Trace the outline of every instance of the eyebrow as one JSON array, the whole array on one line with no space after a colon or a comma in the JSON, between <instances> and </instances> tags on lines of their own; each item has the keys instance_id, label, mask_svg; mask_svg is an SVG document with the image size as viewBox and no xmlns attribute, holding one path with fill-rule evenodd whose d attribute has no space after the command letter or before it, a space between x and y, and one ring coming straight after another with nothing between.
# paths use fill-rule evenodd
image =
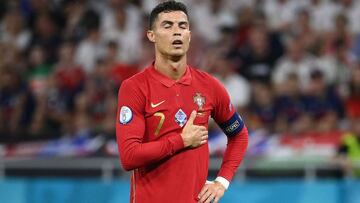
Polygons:
<instances>
[{"instance_id":1,"label":"eyebrow","mask_svg":"<svg viewBox=\"0 0 360 203\"><path fill-rule=\"evenodd\" d=\"M167 20L165 20L161 22L161 25L165 25L168 24L173 25L174 23L174 22ZM181 21L177 24L182 25L187 25L190 24L186 21Z\"/></svg>"},{"instance_id":2,"label":"eyebrow","mask_svg":"<svg viewBox=\"0 0 360 203\"><path fill-rule=\"evenodd\" d=\"M181 21L180 20L179 25L187 25L190 24L186 21Z\"/></svg>"},{"instance_id":3,"label":"eyebrow","mask_svg":"<svg viewBox=\"0 0 360 203\"><path fill-rule=\"evenodd\" d=\"M161 25L170 24L170 25L175 24L171 21L165 20L161 22Z\"/></svg>"}]
</instances>

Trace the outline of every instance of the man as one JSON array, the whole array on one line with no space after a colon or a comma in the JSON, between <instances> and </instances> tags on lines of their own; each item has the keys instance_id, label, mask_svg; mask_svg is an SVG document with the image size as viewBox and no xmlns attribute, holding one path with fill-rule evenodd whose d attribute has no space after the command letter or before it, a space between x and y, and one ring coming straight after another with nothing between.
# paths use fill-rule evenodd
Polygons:
<instances>
[{"instance_id":1,"label":"man","mask_svg":"<svg viewBox=\"0 0 360 203\"><path fill-rule=\"evenodd\" d=\"M353 176L359 178L360 178L360 127L359 123L360 121L360 117L353 117L349 119L351 124L350 128L350 132L346 132L342 137L342 139L339 147L337 156L335 160L340 166L343 170L345 174L346 175Z\"/></svg>"},{"instance_id":2,"label":"man","mask_svg":"<svg viewBox=\"0 0 360 203\"><path fill-rule=\"evenodd\" d=\"M147 34L148 39L155 44L155 62L148 68L123 82L119 91L118 111L116 129L121 162L125 170L132 170L130 202L180 202L218 202L223 195L238 167L246 150L248 139L248 133L240 116L236 113L224 88L218 81L208 74L187 65L186 53L189 47L190 39L189 21L186 7L181 3L173 1L167 1L156 6L150 14L150 28ZM209 154L207 142L208 136L208 121L210 114L220 126L228 137L228 144L221 168L215 181L205 185L207 177Z\"/></svg>"}]
</instances>

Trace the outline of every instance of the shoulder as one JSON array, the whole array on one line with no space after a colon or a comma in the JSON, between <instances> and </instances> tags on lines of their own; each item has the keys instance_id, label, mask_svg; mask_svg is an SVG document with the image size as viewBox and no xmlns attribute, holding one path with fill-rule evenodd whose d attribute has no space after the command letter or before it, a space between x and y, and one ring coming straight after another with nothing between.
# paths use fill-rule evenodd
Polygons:
<instances>
[{"instance_id":1,"label":"shoulder","mask_svg":"<svg viewBox=\"0 0 360 203\"><path fill-rule=\"evenodd\" d=\"M212 75L204 71L198 69L192 68L192 75L194 82L195 80L196 85L199 85L206 88L216 100L220 98L219 97L227 98L227 91L224 86L220 81L220 80L215 77Z\"/></svg>"},{"instance_id":2,"label":"shoulder","mask_svg":"<svg viewBox=\"0 0 360 203\"><path fill-rule=\"evenodd\" d=\"M220 83L220 81L212 75L204 71L194 67L190 67L190 68L192 75L192 76L196 81L209 84L210 85L216 85Z\"/></svg>"},{"instance_id":3,"label":"shoulder","mask_svg":"<svg viewBox=\"0 0 360 203\"><path fill-rule=\"evenodd\" d=\"M127 85L130 84L134 85L139 86L144 83L144 80L148 78L148 68L145 69L137 73L123 81L122 85L127 84Z\"/></svg>"},{"instance_id":4,"label":"shoulder","mask_svg":"<svg viewBox=\"0 0 360 203\"><path fill-rule=\"evenodd\" d=\"M142 97L147 94L145 93L147 88L147 82L146 82L149 77L147 72L149 71L146 69L145 69L140 72L128 78L122 82L120 87L119 90L119 91L126 92L126 94L137 95L140 97Z\"/></svg>"}]
</instances>

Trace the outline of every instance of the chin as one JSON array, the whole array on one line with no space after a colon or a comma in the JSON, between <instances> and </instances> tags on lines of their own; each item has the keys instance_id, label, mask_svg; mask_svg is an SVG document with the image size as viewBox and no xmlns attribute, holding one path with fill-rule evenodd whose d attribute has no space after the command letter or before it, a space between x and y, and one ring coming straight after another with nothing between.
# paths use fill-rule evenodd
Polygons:
<instances>
[{"instance_id":1,"label":"chin","mask_svg":"<svg viewBox=\"0 0 360 203\"><path fill-rule=\"evenodd\" d=\"M169 53L170 56L177 57L181 57L185 55L187 53L182 50L176 50L178 51L173 51Z\"/></svg>"}]
</instances>

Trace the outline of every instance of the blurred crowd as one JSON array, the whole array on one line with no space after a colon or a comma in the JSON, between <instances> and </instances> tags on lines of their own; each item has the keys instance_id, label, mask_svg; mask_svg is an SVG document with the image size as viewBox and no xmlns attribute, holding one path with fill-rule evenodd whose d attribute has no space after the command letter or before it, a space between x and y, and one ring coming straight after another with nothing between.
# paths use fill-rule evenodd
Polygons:
<instances>
[{"instance_id":1,"label":"blurred crowd","mask_svg":"<svg viewBox=\"0 0 360 203\"><path fill-rule=\"evenodd\" d=\"M270 135L282 133L297 134L308 132L326 133L336 131L351 131L353 126L360 123L360 1L351 0L183 0L189 10L192 35L192 40L188 56L189 64L211 73L223 82L233 102L246 122L250 131L261 130ZM114 138L117 103L117 91L123 80L143 69L153 61L154 54L153 45L147 40L148 18L151 9L159 2L155 0L9 0L0 2L0 142L8 142L70 136L79 136L93 134L101 134Z\"/></svg>"}]
</instances>

